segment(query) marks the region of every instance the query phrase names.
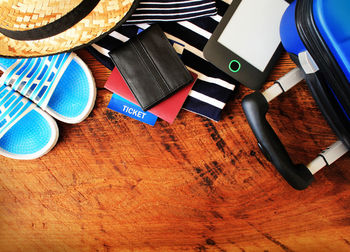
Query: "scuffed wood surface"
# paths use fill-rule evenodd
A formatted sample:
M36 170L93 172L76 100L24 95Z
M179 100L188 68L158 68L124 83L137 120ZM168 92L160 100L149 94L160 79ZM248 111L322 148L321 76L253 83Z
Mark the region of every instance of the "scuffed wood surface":
M258 149L255 139L247 123L240 104L243 97L251 91L243 87L238 88L224 110L221 121L217 123L183 110L172 125L160 120L151 127L107 109L111 93L102 88L110 72L83 50L77 52L89 66L94 74L98 88L96 105L90 116L82 123L75 125L59 123L60 137L57 145L47 156L31 161L18 161L1 157L0 184L0 251L147 251L151 250L168 251L350 251L350 159L348 154L316 174L314 183L306 191L296 191L285 182ZM308 163L323 149L337 139L322 117L306 86L303 82L272 102L268 119L280 137L295 162ZM293 68L293 64L285 53L274 69L266 86Z

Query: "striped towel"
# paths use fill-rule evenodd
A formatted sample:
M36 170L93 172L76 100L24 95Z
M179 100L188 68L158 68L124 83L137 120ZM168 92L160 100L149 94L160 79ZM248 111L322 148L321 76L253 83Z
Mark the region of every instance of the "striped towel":
M144 0L139 3L137 8L130 18L126 22L126 24L149 23L167 21L178 21L187 20L200 17L216 14L215 0L154 0L156 1L149 0Z
M221 113L227 102L230 98L237 82L205 60L203 54L203 49L208 40L228 7L230 3L218 0L216 3L217 11L217 15L198 18L185 21L173 22L160 22L159 24L165 33L168 39L176 41L181 44L185 45L182 57L184 64L192 71L198 74L198 78L182 108L216 121L220 121ZM139 28L146 29L150 24L142 24L123 26L114 31L88 48L91 54L95 56L100 62L110 69L114 69L114 65L109 57L108 52L119 46L130 38L136 35Z

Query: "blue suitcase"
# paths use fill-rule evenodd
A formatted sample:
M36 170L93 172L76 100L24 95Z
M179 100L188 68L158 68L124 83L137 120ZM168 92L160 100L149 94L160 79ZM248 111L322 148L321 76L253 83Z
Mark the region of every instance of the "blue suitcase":
M343 155L350 149L350 0L296 0L290 4L281 20L280 29L281 41L291 58L298 66L280 79L272 86L262 93L256 92L245 97L241 102L248 121L258 141L258 145L266 156L290 185L299 190L304 189L312 182L314 174L325 166L330 164ZM266 120L265 116L268 111L268 102L280 94L285 92L303 79L305 80L324 117L339 139L336 143L325 150L314 160L307 165L294 165L276 134Z

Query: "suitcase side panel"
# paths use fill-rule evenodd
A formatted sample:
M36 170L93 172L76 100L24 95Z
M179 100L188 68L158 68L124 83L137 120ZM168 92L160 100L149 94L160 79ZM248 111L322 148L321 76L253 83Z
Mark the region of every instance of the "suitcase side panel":
M305 51L306 49L298 33L296 26L295 19L295 15L296 1L293 1L286 10L281 20L280 27L280 35L282 44L288 53L294 54L297 55L301 52Z
M344 73L349 82L349 89L350 87L350 24L350 0L319 0L314 2L313 7L314 19L317 27L319 31L333 55L339 65Z

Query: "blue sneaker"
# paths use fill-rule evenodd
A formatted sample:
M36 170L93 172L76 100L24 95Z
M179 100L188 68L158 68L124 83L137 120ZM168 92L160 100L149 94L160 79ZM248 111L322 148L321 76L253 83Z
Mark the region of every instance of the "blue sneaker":
M4 73L0 79L0 85L5 84L37 104L41 108L56 119L68 123L78 123L84 120L89 114L94 106L96 95L96 86L92 75L86 64L74 53L65 53L57 55L33 58L18 59L0 58L0 68Z
M7 157L17 159L34 159L40 157L45 154L53 148L57 141L59 133L57 125L54 119L29 100L5 85L0 85L0 154Z

